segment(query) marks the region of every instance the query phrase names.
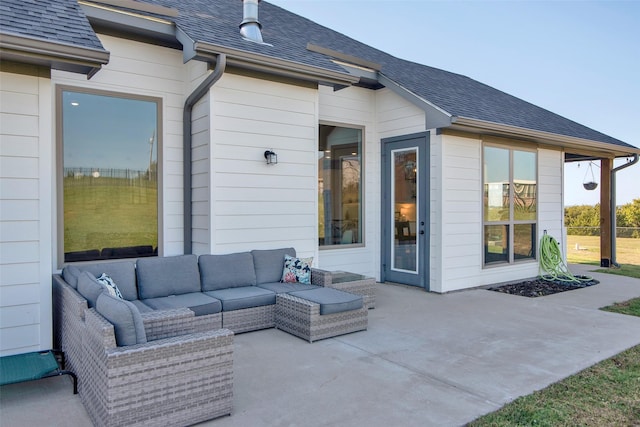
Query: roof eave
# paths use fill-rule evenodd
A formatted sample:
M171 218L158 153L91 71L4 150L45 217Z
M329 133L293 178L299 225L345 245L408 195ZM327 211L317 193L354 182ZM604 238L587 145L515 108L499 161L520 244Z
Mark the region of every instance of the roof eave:
M106 50L81 47L63 43L50 41L16 34L0 33L0 59L2 60L46 66L56 69L84 74L89 78L98 71L101 67L109 62L110 53Z
M535 130L492 122L458 116L452 118L452 122L448 129L464 131L493 136L525 138L534 142L550 146L558 147L573 153L582 154L604 158L619 157L626 157L635 154L640 154L640 149L635 147L629 147L598 141L591 140Z
M312 66L297 62L282 59L266 55L241 50L204 42L194 42L192 51L195 59L206 58L223 53L227 55L227 63L230 65L254 71L264 72L281 76L316 82L320 84L333 85L351 85L358 82L359 78L351 75L347 72L343 73Z

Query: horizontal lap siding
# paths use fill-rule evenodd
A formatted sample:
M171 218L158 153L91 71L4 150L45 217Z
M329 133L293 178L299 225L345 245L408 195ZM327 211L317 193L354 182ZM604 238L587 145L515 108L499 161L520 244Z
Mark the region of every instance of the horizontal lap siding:
M442 135L442 199L441 203L442 217L442 240L441 245L442 279L435 290L446 291L472 286L471 282L477 279L482 260L482 246L480 238L482 231L481 152L481 140L447 135Z
M51 239L51 163L52 147L50 131L51 86L49 79L49 71L22 65L4 64L0 76L0 356L35 351L51 347Z
M175 255L183 253L183 165L182 118L184 102L188 94L200 81L203 75L205 66L201 64L202 69L191 70L194 66L184 64L181 51L103 35L98 35L104 46L110 53L110 62L88 81L85 76L57 71L51 72L54 83L86 88L91 88L127 94L162 98L162 142L160 155L161 159L161 193L159 197L161 201L159 224L161 229L159 238L161 251L165 255Z
M564 162L562 152L558 150L552 150L540 149L538 152L538 171L539 193L538 214L539 228L538 233L540 237L546 229L548 233L559 241L563 240L563 226L564 220L563 197L563 174Z
M210 176L208 181L211 216L207 224L210 229L208 253L223 253L293 246L302 256L315 256L317 246L316 224L317 112L317 89L275 82L227 73L212 88L210 94ZM266 149L272 149L278 154L278 164L267 165L263 154Z

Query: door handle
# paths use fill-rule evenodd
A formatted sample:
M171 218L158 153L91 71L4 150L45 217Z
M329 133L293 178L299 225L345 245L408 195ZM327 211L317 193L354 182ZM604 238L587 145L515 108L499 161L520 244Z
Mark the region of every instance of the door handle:
M420 230L420 234L423 235L425 234L425 231L424 230Z

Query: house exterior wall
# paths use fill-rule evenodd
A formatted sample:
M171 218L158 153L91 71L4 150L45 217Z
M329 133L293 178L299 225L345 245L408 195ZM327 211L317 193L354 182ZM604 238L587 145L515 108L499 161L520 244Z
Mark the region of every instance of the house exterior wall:
M201 240L208 243L197 246L200 253L222 253L282 247L295 247L300 256L317 256L317 172L318 96L316 87L302 86L226 72L211 89L209 103L209 123L210 141L207 154L210 160L210 171L207 184L210 203L207 236ZM278 164L267 165L263 153L270 148L278 154Z
M48 69L42 69L32 66L4 63L0 69L0 356L52 348L51 321L52 218L51 177L53 172L51 131L51 88Z
M450 135L440 135L436 137L442 151L439 161L432 157L432 161L437 161L441 166L440 176L442 184L434 200L437 204L436 211L440 212L434 238L440 250L432 256L432 273L431 290L437 292L445 292L536 276L538 272L538 262L524 262L508 265L483 268L482 253L482 212L483 208L482 193L482 150L483 142L479 137ZM562 177L563 159L561 151L538 149L538 237L546 230L551 234L560 238L562 231L563 218L562 205Z

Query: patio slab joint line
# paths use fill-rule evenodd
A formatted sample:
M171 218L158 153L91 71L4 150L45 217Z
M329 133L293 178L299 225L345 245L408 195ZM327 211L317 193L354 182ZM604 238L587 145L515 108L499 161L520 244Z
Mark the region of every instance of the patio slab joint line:
M502 407L505 403L496 402L477 392L458 383L441 378L415 369L410 366L386 358L379 354L371 352L354 344L346 342L339 338L332 338L343 344L363 352L372 357L377 358L391 364L395 365L415 374L438 383L447 387L453 388L483 402L493 406L497 409Z

